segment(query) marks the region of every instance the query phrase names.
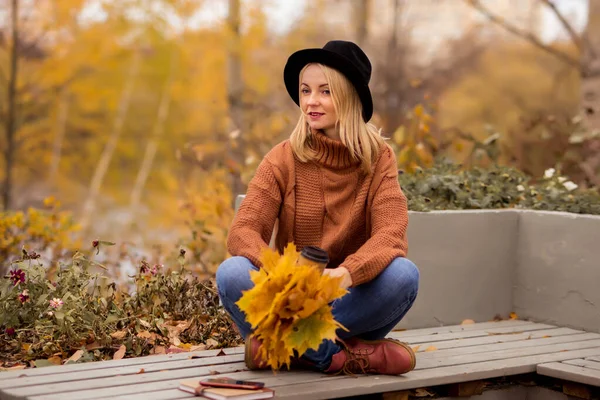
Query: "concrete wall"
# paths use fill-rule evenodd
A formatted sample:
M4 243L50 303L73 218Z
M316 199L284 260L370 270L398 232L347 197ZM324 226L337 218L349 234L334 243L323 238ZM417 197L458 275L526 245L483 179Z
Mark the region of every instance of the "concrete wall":
M419 293L414 306L400 323L399 328L413 328L456 324L466 319L481 321L491 320L496 315L508 316L512 309L512 295L517 239L518 214L508 211L464 211L410 212L408 235L409 247L408 256L419 268L421 277Z
M600 216L585 216L576 214L547 212L521 211L519 221L518 267L516 273L513 300L515 312L521 317L586 330L600 332Z
M422 287L414 307L398 326L404 328L414 328L458 323L467 318L480 322L490 320L497 314L506 317L512 310L523 319L600 332L600 216L525 210L484 210L480 211L448 211L425 213L410 213L409 232L409 256L419 267L422 273Z

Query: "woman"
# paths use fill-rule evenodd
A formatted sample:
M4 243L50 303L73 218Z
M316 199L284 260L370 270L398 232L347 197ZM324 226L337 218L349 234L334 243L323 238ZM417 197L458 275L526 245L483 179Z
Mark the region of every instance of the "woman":
M355 43L344 41L330 41L321 49L305 49L290 55L284 70L284 80L288 93L302 111L299 120L289 139L277 145L266 155L257 169L230 230L227 246L232 257L221 263L216 275L218 291L224 306L246 339L246 363L250 369L266 368L265 362L257 357L259 342L249 337L252 329L235 303L253 285L248 271L262 267L259 258L262 248L267 247L277 218L279 222L275 243L280 253L290 241L300 250L309 244L327 250L330 260L325 273L341 278L341 285L350 292L333 303L333 315L349 332L338 330L340 341L324 341L317 350L310 350L291 364L331 373L362 373L403 374L415 368L415 355L409 346L385 337L407 313L417 296L419 273L415 265L407 259L407 201L399 186L395 155L369 120L374 109L368 85L371 73L371 62Z

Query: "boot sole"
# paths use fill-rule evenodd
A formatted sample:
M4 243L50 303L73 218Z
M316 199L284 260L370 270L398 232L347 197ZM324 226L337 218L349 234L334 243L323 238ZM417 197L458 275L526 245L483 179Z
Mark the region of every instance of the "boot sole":
M401 374L403 374L412 371L416 366L416 356L412 348L405 343L395 339L385 338L384 339L374 340L367 340L361 339L362 342L370 344L386 343L392 343L397 344L404 348L408 352L411 359L410 368L406 371Z

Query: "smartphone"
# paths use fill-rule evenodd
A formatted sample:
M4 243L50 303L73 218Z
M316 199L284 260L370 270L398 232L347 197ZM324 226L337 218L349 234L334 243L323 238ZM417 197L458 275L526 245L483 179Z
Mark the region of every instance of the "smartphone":
M210 378L199 382L200 385L213 387L232 388L245 389L256 390L260 389L264 387L264 383L262 382L248 381L238 380L230 378Z

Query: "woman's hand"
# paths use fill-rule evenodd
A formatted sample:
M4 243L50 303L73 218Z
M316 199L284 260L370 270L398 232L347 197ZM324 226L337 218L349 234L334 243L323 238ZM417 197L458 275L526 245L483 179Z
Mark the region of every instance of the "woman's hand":
M341 287L345 289L349 288L352 284L352 279L350 274L348 270L344 267L336 267L338 268L325 269L323 273L330 276L335 278L342 277L340 284Z

